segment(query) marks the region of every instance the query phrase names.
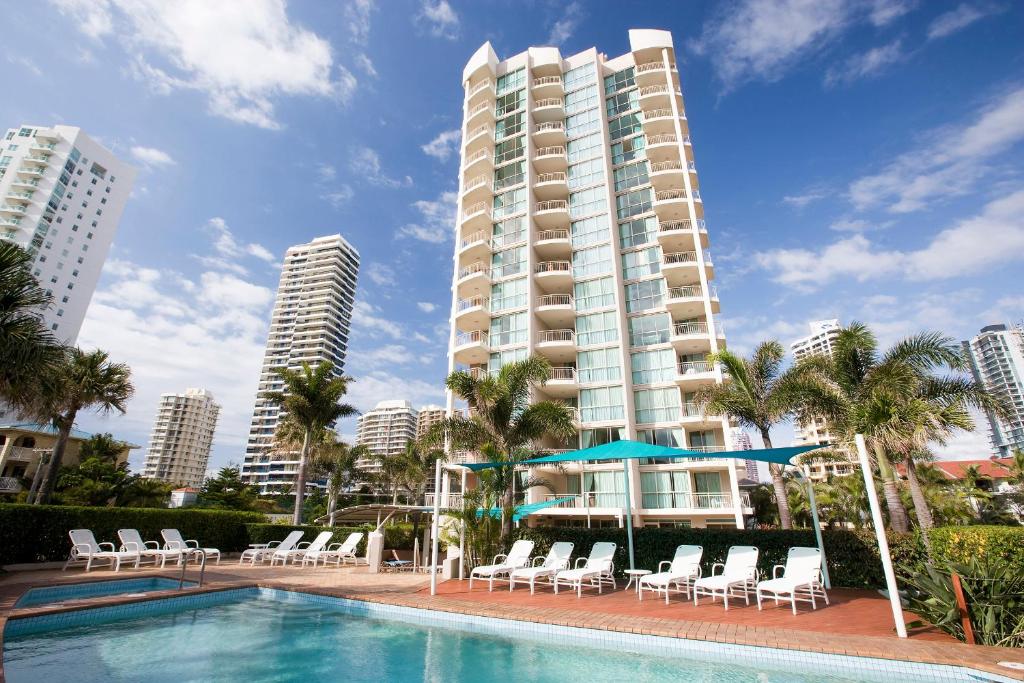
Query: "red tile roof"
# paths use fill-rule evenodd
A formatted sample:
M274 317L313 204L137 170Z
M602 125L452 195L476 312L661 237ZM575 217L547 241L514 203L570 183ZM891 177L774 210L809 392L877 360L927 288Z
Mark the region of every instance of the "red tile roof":
M961 479L966 468L976 466L982 476L994 479L1008 478L1008 468L1011 462L1011 458L994 458L979 460L962 460L936 461L930 464L940 470L951 479Z

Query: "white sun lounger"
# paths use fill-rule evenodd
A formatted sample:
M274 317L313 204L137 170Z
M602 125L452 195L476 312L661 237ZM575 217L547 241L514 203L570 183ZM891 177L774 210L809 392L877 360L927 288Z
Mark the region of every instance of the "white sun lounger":
M69 531L72 548L63 569L65 570L73 563L85 561L86 565L85 570L90 571L95 561L104 561L114 568L114 572L119 571L121 563L133 562L137 569L141 560L141 555L134 551L120 551L115 548L114 544L109 542L97 543L92 531L88 529L75 529ZM108 546L110 550L105 550L103 546Z
M715 563L712 568L712 576L697 579L694 583L693 592L694 605L696 606L700 595L709 595L714 599L719 596L723 597L726 611L728 608L729 595L736 596L742 594L748 606L750 594L755 588L757 571L758 548L749 546L734 546L729 549L725 564ZM721 568L721 573L715 574L717 568Z
M157 541L144 542L137 529L120 529L117 534L121 542L121 551L136 552L140 555L140 564L147 559L152 561L154 566L159 562L161 568L165 567L167 560L172 560L180 566L184 554L182 550L162 548Z
M276 565L279 561L282 565L286 565L289 561L296 563L302 560L307 552L319 552L325 549L333 534L331 531L323 531L317 535L312 542L304 543L298 543L295 547L289 548L284 548L283 545L275 549L271 555L271 566Z
M609 542L597 542L593 547L583 566L579 566L583 558L577 558L576 568L564 570L556 573L554 579L554 593L558 593L559 585L564 584L576 589L578 597L582 597L582 590L584 582L589 582L591 586L597 586L599 593L603 591L603 584L610 583L615 589L617 585L613 575L614 569L613 559L617 544Z
M165 544L164 547L168 549L177 549L186 551L193 550L201 550L207 558L216 557L216 563L219 564L221 557L221 553L219 549L210 547L199 547L198 541L194 540L185 540L178 529L162 529L161 534Z
M690 598L690 584L701 576L700 562L703 554L703 546L691 545L681 545L677 547L672 561L663 561L659 563L658 572L640 577L638 588L639 599L642 600L644 591L648 590L658 593L664 591L666 605L669 603L670 590L675 587L676 592L685 593L686 597Z
M533 541L520 539L515 542L507 555L501 554L494 556L492 564L474 567L470 573L469 582L469 589L472 590L473 577L488 578L489 582L489 590L493 591L494 580L501 576L510 574L514 570L527 566L530 561L530 555L534 545Z
M804 547L792 547L789 551L786 564L773 566L773 579L759 582L756 588L758 610L762 609L762 593L770 594L778 606L780 598L785 599L787 595L791 603L793 614L797 614L796 601L803 601L812 603L812 609L816 609L816 596L822 597L828 606L829 601L821 579L821 552L818 548ZM783 569L783 577L778 577L778 569Z
M535 593L535 583L540 579L546 578L550 584L555 574L568 568L574 544L570 542L556 542L552 546L547 556L543 558L539 556L534 558L532 566L516 569L511 572L509 580L510 584L509 588L511 592L517 580L529 585L531 594Z
M251 548L244 550L239 559L239 565L248 560L254 565L258 562L263 562L279 549L290 550L294 548L304 533L297 530L289 533L284 540L279 542L273 541L265 546Z
M332 544L321 550L309 549L302 557L303 566L311 564L315 567L322 559L325 567L331 559L338 566L352 558L354 565L357 561L356 550L363 536L361 532L351 532L344 543Z

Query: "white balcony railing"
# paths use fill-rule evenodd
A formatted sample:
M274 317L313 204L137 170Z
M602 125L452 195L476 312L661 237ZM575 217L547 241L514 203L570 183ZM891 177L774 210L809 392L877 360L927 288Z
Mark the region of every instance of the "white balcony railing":
M659 191L655 193L655 202L661 202L679 200L683 200L687 199L687 190L677 189L675 190L669 190Z
M558 329L556 330L546 330L539 332L538 339L538 343L547 343L570 342L575 343L576 334L574 330L570 329Z
M535 87L547 85L562 85L562 78L559 76L546 76L533 79L532 85Z
M678 363L678 371L680 375L685 375L712 372L713 370L713 366L710 362L704 361L687 361Z
M548 294L539 296L537 300L537 306L573 306L574 303L573 296L569 294Z
M669 144L678 142L675 134L659 134L657 135L650 135L646 136L648 146L660 144Z
M481 230L473 233L465 237L460 244L460 249L463 249L474 243L485 241L488 239L487 234Z
M473 164L480 160L490 157L491 153L488 149L481 149L468 157L464 160L463 169L469 168Z
M702 296L702 288L698 285L688 285L668 288L668 299L693 298L698 298Z
M703 493L670 492L666 493L642 493L642 505L644 509L664 509L668 508L709 510L732 508L732 496L728 493Z
M696 321L691 321L687 322L679 322L674 325L674 334L677 336L704 335L708 335L708 326L706 322Z
M664 69L665 67L664 63L660 61L653 61L636 65L635 70L635 74L642 74ZM669 68L675 71L676 67L675 64L670 64Z
M550 211L568 211L569 208L568 201L564 200L547 200L545 201L537 202L534 208L535 212Z
M538 148L535 153L535 158L547 156L565 156L566 150L564 146L548 146Z
M659 223L659 227L661 231L690 230L695 224L689 219L682 219L684 220L670 221L664 221ZM699 219L695 222L699 230L705 230L705 223L703 219Z
M535 264L535 273L571 272L572 266L571 262L567 261L546 261Z
M546 122L538 125L534 128L534 133L557 132L564 132L565 127L563 122Z
M467 120L471 119L477 115L492 108L492 104L488 102L484 102L475 106L468 112L467 116Z
M469 99L473 97L479 93L488 90L493 90L494 86L494 81L487 80L480 83L475 86L467 93L466 98Z
M670 160L661 162L653 163L651 165L651 172L654 173L676 170L682 170L682 162L678 160Z
M491 126L485 125L481 125L466 133L465 138L467 142L480 135L484 135L493 136L495 130Z
M669 108L656 108L658 109L653 109L643 112L644 120L650 120L658 118L668 118L674 116L673 110Z
M424 501L426 507L433 507L436 499L440 498L440 508L445 509L461 509L463 506L463 494L459 493L451 493L438 495L433 493L426 493Z
M491 188L491 178L487 176L481 175L473 178L467 181L463 189L464 193L471 191L480 187L484 187Z
M575 367L552 367L551 370L550 380L565 381L570 381L575 382L577 378L577 372Z
M461 332L456 335L455 343L457 347L474 344L481 344L486 346L489 341L489 337L488 332L476 330L478 331L465 332Z
M462 215L462 220L464 221L476 215L483 213L490 214L490 207L488 203L484 202L478 202L468 207L464 208Z
M686 251L684 252L669 252L664 254L664 263L666 264L697 263L697 255L695 251Z
M555 107L563 107L563 98L542 98L544 99L539 99L534 102L534 108Z
M461 312L476 307L480 307L486 310L488 309L490 300L488 297L478 296L467 298L457 300L457 312Z
M550 182L561 182L563 183L567 181L567 175L563 172L552 172L550 173L543 173L536 176L535 184L538 184Z
M614 493L591 492L584 494L545 494L545 501L551 501L561 499L567 499L545 509L559 508L578 509L599 507L610 508L622 508L625 504L625 498L623 493Z
M460 280L479 273L487 273L489 270L489 265L483 262L477 261L459 270L459 278Z
M670 91L668 85L653 85L640 88L638 93L640 97L663 94L668 94Z
M558 240L567 240L570 238L570 234L568 230L557 230L548 230L538 231L536 234L537 241Z

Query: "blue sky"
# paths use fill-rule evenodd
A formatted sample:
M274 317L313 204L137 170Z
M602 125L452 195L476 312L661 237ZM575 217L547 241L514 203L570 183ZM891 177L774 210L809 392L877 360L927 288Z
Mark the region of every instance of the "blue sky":
M102 0L55 0L4 6L5 41L0 47L0 113L7 127L23 123L77 125L138 166L141 172L79 340L83 346L100 346L133 367L138 394L125 417L79 419L86 430L106 430L145 446L160 392L205 386L224 404L211 467L241 460L281 256L289 245L339 231L361 251L363 261L347 371L356 378L350 398L362 410L387 397L441 403L445 362L463 63L487 39L504 58L533 45L559 44L565 56L595 45L612 57L628 50L628 28L666 28L674 34L730 348L745 352L764 337L792 341L816 318L866 321L886 343L921 329L937 329L961 338L987 323L1024 318L1024 144L1024 6L1011 1L817 0L741 0L719 3L404 0L341 2ZM986 456L981 430L950 443L947 455Z

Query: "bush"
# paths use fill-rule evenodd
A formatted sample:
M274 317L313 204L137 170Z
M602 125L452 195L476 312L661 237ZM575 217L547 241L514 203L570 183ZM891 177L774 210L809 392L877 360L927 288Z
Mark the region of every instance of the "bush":
M817 546L813 530L773 530L636 528L634 532L635 561L638 568L655 569L660 561L671 559L676 546L684 544L701 545L705 549L702 563L705 574L709 574L713 563L723 562L731 545L751 545L760 548L759 567L764 575L770 577L773 564L784 564L789 548L793 546ZM832 586L872 588L884 587L884 576L873 531L835 530L822 532ZM586 557L595 541L610 541L618 543L614 565L619 573L628 567L628 549L625 529L613 528L590 529L571 527L522 528L516 532L516 537L535 541L534 554L546 554L554 541L574 541L574 557ZM888 539L894 564L919 567L923 558L923 551L914 535L889 533Z
M283 540L291 531L300 530L304 532L301 542L311 542L321 531L333 531L333 536L329 543L342 543L350 533L359 532L365 534L358 547L357 554L365 554L367 534L375 529L375 525L364 525L356 527L324 527L312 525L295 526L286 524L253 523L246 525L249 543L266 543ZM413 550L412 527L409 523L384 526L385 548L390 549Z
M929 534L936 561L961 563L965 563L975 558L979 560L994 559L1015 567L1017 572L1024 576L1024 527L998 526L979 526L936 527Z
M260 513L210 510L89 507L11 504L0 504L0 565L63 560L67 558L70 550L69 529L86 528L93 530L98 542L113 542L118 545L117 531L121 528L136 528L145 540L161 540L160 531L165 528L178 528L186 539L196 539L204 546L219 548L223 552L237 552L245 549L250 542L246 525L266 518Z

